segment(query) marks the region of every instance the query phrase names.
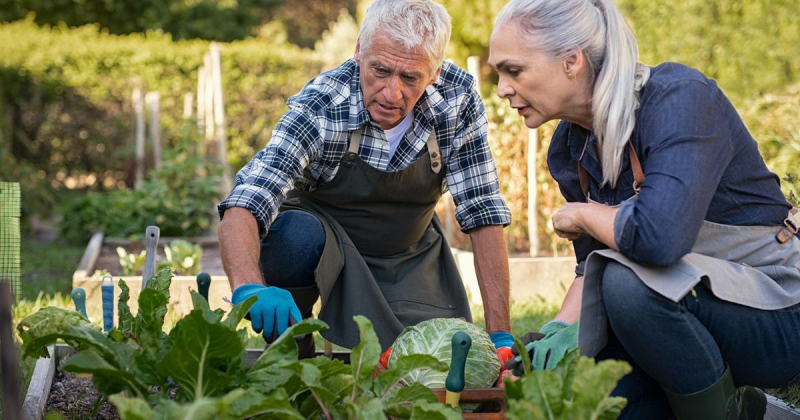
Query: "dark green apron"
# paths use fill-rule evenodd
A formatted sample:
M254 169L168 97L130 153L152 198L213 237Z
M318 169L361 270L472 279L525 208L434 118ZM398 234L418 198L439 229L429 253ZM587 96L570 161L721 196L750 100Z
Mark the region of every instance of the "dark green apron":
M371 320L383 348L390 346L403 328L431 318L446 317L462 317L472 321L465 289L434 209L442 193L444 174L439 148L433 131L427 141L428 153L405 169L394 172L385 172L370 166L357 155L362 135L360 129L352 133L348 152L343 157L335 177L312 192L291 191L280 210L302 210L314 214L321 220L326 232L326 243L315 273L315 280L322 299L322 308L319 318L329 324L331 328L322 334L328 341L350 349L359 343L359 333L352 316L363 315Z

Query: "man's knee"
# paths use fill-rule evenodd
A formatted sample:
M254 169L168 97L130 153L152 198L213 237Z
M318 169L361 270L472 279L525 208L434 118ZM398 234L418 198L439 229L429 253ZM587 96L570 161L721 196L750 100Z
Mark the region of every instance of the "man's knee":
M325 231L321 221L315 216L307 212L296 210L288 210L280 213L271 226L266 237L261 243L260 263L266 282L281 287L299 287L310 286L314 284L313 273L319 261L323 251L325 242Z

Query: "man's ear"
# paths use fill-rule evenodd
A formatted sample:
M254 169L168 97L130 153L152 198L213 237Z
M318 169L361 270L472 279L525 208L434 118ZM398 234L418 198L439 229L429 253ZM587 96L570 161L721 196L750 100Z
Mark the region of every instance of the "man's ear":
M442 68L441 64L435 71L428 85L431 85L435 83L438 79L440 75Z
M357 42L354 53L354 57L355 61L359 64L360 67L360 41L357 41Z

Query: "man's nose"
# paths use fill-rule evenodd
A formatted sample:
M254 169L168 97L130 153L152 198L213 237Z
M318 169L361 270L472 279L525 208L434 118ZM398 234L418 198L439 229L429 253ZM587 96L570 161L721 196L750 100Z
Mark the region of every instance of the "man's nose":
M388 102L391 102L387 105L396 105L398 101L402 99L402 89L400 78L397 76L391 76L384 87L384 96Z

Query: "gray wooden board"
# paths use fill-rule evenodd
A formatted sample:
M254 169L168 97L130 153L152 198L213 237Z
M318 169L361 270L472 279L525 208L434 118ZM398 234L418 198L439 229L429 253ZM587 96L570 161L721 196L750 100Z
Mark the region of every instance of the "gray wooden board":
M800 419L800 410L794 409L790 407L781 400L767 394L767 409L765 417L766 420L795 420Z
M54 356L47 358L39 358L36 362L32 377L23 403L22 412L22 418L32 420L40 420L44 413L53 379L56 369ZM48 346L48 351L51 355L55 354L53 346Z

